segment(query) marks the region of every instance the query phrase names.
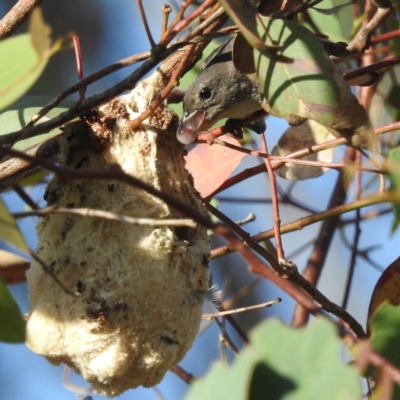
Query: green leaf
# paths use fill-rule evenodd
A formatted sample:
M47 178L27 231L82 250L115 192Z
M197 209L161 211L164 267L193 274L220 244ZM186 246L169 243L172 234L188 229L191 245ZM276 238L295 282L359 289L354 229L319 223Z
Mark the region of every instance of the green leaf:
M393 120L398 120L400 117L400 85L390 86L389 92L387 96L387 102L385 102L385 106L392 116ZM397 68L392 70L392 74L395 74L397 79L397 75L399 75L399 71Z
M370 341L374 349L395 366L400 369L400 343L399 339L400 335L400 306L396 306L386 303L380 306L370 320L371 336ZM400 388L398 385L394 385L394 390L393 399L400 399ZM371 373L369 370L367 373Z
M272 40L277 44L281 45L283 54L292 59L292 62L282 63L264 55L258 51L254 51L256 68L261 87L274 116L283 117L293 114L312 119L326 126L331 126L338 111L340 93L339 89L332 78L334 66L323 49L322 43L305 27L293 22L263 17L258 25L260 34L266 42Z
M322 3L318 4L318 8L325 9L332 9L336 7L340 7L334 15L325 15L311 8L308 12L312 20L320 32L328 36L330 41L337 42L345 42L349 41L353 23L352 4L346 7L340 8L341 5L347 1L345 0L324 0Z
M39 184L44 182L44 179L48 173L44 171L40 171L18 182L19 185L24 187L25 186L31 186Z
M25 324L22 318L21 314L17 305L11 294L2 280L0 278L0 341L12 343L17 343L25 341Z
M214 399L217 393L218 400L226 400L247 399L252 373L256 363L256 358L249 352L240 355L240 360L238 359L234 366L230 369L221 362L217 362L212 366L205 379L195 381L188 393L185 400L195 400Z
M271 43L267 45L265 42L260 36L257 30L257 10L251 1L244 2L241 0L219 0L220 5L239 28L241 32L251 46L265 55L268 55L274 57L277 53L278 47Z
M388 171L390 183L391 183L390 190L396 191L400 191L400 147L389 150L388 159ZM392 232L398 225L396 221L400 219L400 202L392 203L394 209L394 213L396 218L395 223L392 228Z
M186 400L197 400L216 397L223 400L259 400L263 399L274 400L339 400L352 400L361 398L361 387L357 371L339 360L341 342L336 334L334 326L323 318L317 318L313 324L305 329L295 330L285 326L279 321L275 320L264 323L255 329L251 335L251 345L240 353L229 370L219 362L215 363L205 378L195 382L187 395Z
M0 197L0 239L1 239L10 244L21 250L26 251L29 249L22 234L20 230L13 217L9 213L4 201Z
M35 115L54 98L50 96L24 96L6 110L0 112L0 135L8 133L22 129L31 119ZM18 142L13 148L19 150L24 150L37 144L59 133L61 129L57 128L45 134ZM40 121L48 120L57 116L75 105L76 103L69 100L65 100L43 117Z
M400 39L399 37L395 37L390 40L391 53L395 56L400 54ZM400 29L400 21L394 18L389 18L386 22L388 32L392 32L397 30ZM396 8L398 14L399 7L397 6Z
M0 110L12 103L24 94L40 76L48 60L40 57L32 43L31 35L27 34L22 34L0 42Z
M0 110L11 104L25 93L34 83L42 73L50 57L54 52L49 39L50 29L43 21L41 17L41 13L39 9L35 9L30 21L30 33L21 34L7 39L0 42Z
M281 62L274 58L266 57L255 48L254 52L255 64L259 81L266 99L262 107L270 113L278 117L292 119L293 117L311 119L331 129L333 134L337 137L344 137L354 145L376 150L375 139L366 111L359 103L344 80L341 72L329 58L318 38L306 28L294 22L264 17L260 17L257 21L260 34L267 43L273 42L281 47L283 55L292 62Z

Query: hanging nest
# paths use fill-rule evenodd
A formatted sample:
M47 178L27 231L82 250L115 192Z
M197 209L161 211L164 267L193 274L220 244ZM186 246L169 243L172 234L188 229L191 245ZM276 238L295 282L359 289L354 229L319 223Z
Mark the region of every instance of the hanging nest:
M35 261L27 274L29 289L30 316L27 328L27 346L35 352L44 356L53 364L65 363L90 382L95 392L115 397L127 389L142 386L149 387L158 384L166 372L183 358L192 345L198 331L204 295L209 286L208 254L209 244L206 228L168 227L143 226L97 218L63 214L51 214L41 218L37 227L39 241L36 253L69 291L80 293L77 297L64 292L49 273ZM97 171L119 167L125 172L203 212L191 179L184 167L184 148L175 138L178 122L177 116L163 105L137 129L130 129L130 122L144 111L163 86L162 74L157 70L153 75L136 86L132 92L109 103L84 120L68 124L61 139L60 166ZM116 180L71 180L64 182L55 175L46 190L45 197L48 204L63 207L97 209L134 217L160 219L186 217L157 198L142 190Z

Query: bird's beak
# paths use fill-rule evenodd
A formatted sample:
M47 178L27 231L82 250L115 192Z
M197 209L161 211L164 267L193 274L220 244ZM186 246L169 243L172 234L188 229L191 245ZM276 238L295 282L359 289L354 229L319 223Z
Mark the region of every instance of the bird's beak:
M195 139L198 133L206 129L206 120L204 119L205 115L205 110L197 110L188 116L182 118L180 125L177 132L177 137L178 141L184 144L188 144L192 143Z

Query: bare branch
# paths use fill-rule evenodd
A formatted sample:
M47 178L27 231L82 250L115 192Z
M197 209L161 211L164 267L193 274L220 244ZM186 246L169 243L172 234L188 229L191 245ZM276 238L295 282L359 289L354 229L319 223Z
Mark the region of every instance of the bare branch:
M33 9L41 4L44 0L19 0L12 8L0 21L0 40L8 37L12 35L29 17Z
M162 219L140 218L133 217L101 210L90 209L86 208L67 208L51 206L49 207L27 211L12 213L13 217L17 219L32 216L42 216L50 214L65 214L78 215L84 217L92 217L127 223L134 225L165 226L186 226L194 229L197 225L192 219Z

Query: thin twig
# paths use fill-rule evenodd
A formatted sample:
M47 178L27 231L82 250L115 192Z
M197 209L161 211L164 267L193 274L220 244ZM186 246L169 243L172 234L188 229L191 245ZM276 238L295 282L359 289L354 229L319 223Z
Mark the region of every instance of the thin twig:
M313 285L317 285L320 276L325 263L334 234L339 222L339 215L332 216L329 218L325 219L320 228L314 248L303 272L303 276ZM346 199L347 193L347 188L344 181L348 179L342 172L338 177L328 206L328 210L343 205ZM304 326L308 320L308 314L306 310L299 305L296 305L292 320L292 326L297 327ZM347 148L345 159L349 162L353 162L355 158L355 150L351 148Z
M8 160L0 163L0 192L11 188L17 183L41 170L37 164L18 158L12 158ZM49 161L55 161L59 152L59 137L58 135L44 142L38 144L26 152L29 156L45 159Z
M263 151L245 148L225 141L220 139L214 139L214 143L249 155L254 157L258 157L269 160L273 171L288 163L332 169L339 171L345 168L355 168L351 165L348 165L342 162L334 163L315 161L292 158L292 155L295 154L295 157L299 157L302 150L282 156L270 155ZM354 169L361 171L375 173L382 175L387 175L387 172L378 169L366 168L358 166ZM311 153L310 147L305 147L304 151L309 154ZM319 143L316 152L322 151ZM330 146L330 142L326 142L321 145L329 144ZM336 139L332 140L336 145Z
M157 400L165 400L165 398L162 393L160 389L156 386L155 386L151 388L152 390L155 394Z
M0 136L0 146L7 145L11 145L18 141L36 136L49 131L75 118L86 114L93 109L101 105L127 90L133 88L138 81L146 74L152 70L161 61L171 54L178 48L183 46L179 44L175 46L152 53L148 59L126 78L111 88L76 105L70 109L60 114L56 117L48 121L42 123Z
M364 75L374 72L382 71L387 69L400 63L400 55L395 57L391 58L380 61L346 73L343 76L346 81L350 81Z
M223 311L228 310L240 299L247 295L260 283L261 283L261 278L259 277L244 286L231 297L228 299L224 299L222 302L222 307L224 309L220 311Z
M193 40L197 36L201 35L204 30L213 23L224 17L227 19L225 12L221 6L216 11L211 13L211 15L206 17L205 21L204 21L197 27L187 35L187 40ZM223 35L231 33L237 31L237 27L229 27L221 28L219 31L217 30L210 32L211 35Z
M225 327L223 322L222 322L217 318L216 317L215 321L218 326L219 330L220 328L221 335L223 339L223 343L235 354L239 353L238 352L238 349L233 342L228 333Z
M142 0L137 0L138 7L141 17L146 33L148 39L152 49L156 46L156 44L153 38L150 30L145 12L143 7Z
M381 34L372 38L371 39L371 45L379 44L380 43L394 39L400 36L400 29L396 29L398 30L395 30Z
M372 33L376 29L390 16L393 11L393 8L378 8L374 15L368 23L360 30L347 47L348 50L353 53L362 53L368 45L369 40Z
M264 160L267 170L270 182L270 187L272 200L273 216L273 220L274 234L278 259L281 261L285 260L284 252L280 232L280 226L281 222L279 210L278 196L276 186L276 178L271 166L271 162L267 156ZM268 150L266 141L264 133L261 136L262 151L268 155Z
M314 286L309 282L297 271L297 267L292 263L288 262L284 263L279 263L277 257L251 239L249 234L233 223L229 218L209 204L205 204L205 207L222 221L232 230L239 235L245 244L250 248L266 259L272 267L279 275L292 282L302 289L326 311L335 315L345 321L356 334L359 338L365 336L362 326L347 312L337 305L332 302L325 296ZM221 227L217 226L214 231L222 236L227 235ZM238 239L231 239L231 244L227 247L233 250L237 250L238 246L233 246L232 243L236 243ZM241 245L244 246L243 242Z
M162 29L162 35L164 35L167 29L168 25L169 16L172 11L172 10L171 6L167 4L163 4L161 7L161 10L163 14Z
M317 222L320 222L338 215L357 210L357 209L373 205L387 203L391 203L400 201L400 193L392 192L388 192L381 194L368 196L360 200L344 204L325 211L307 216L281 226L280 229L281 234L283 234L301 230L305 227L313 224ZM212 250L210 258L213 259L232 253L233 249L229 245L225 245ZM250 237L250 239L256 242L261 242L270 239L274 237L274 230L272 229L260 233Z
M256 217L254 213L250 212L247 217L243 219L236 221L236 223L238 226L242 226L247 224L247 223L255 221Z
M132 65L138 62L143 61L149 58L151 54L151 51L147 51L136 55L125 58L90 75L70 87L62 92L42 109L39 113L36 114L26 126L27 127L32 126L52 109L58 105L61 101L70 95L80 90L80 88L85 87L94 82L104 77L121 69ZM213 24L220 25L219 21L220 19L222 24L226 18L222 18L224 14L220 12L216 12L208 19L201 24L188 35L188 36L178 40L174 43L168 46L168 48L179 45L183 46ZM206 40L207 36L203 35L204 40ZM224 30L221 34L225 34Z
M148 51L132 56L128 57L106 67L94 73L79 81L62 92L50 102L39 111L36 115L32 117L31 121L25 126L28 127L32 126L52 109L59 104L70 95L81 90L82 87L86 87L90 84L95 82L104 77L121 69L132 65L141 61L143 61L149 58L152 52Z
M243 239L246 244L255 251L264 257L271 265L276 271L280 271L280 267L278 261L277 255L269 252L268 250L261 246L251 239L249 233L245 231L240 227L233 222L230 218L209 203L204 203L204 207L212 214L220 220L234 232Z
M192 2L194 0L185 0L181 5L179 12L170 25L170 26L162 36L159 44L163 44L168 42L172 39L168 37L171 33L173 29L183 18L184 14L186 10Z
M64 386L69 390L73 392L79 396L80 395L86 396L84 398L80 397L80 399L84 400L88 398L87 395L93 394L93 390L90 388L76 385L71 382L70 379L71 368L69 366L65 365L64 367L62 381Z
M36 202L35 203L32 199L24 190L19 184L16 184L12 186L14 190L17 194L26 204L32 208L32 210L36 210L39 208Z
M30 126L14 132L4 135L0 137L0 146L13 144L17 141L36 136L46 132L67 122L77 117L84 115L92 109L97 107L105 103L123 92L123 91L132 89L136 83L161 61L180 48L187 44L186 38L183 38L170 45L166 49L163 45L168 43L167 39L150 52L124 60L123 65L115 64L96 73L78 83L60 95L47 106L31 121L32 124L57 104L65 97L66 93L73 93L81 87L86 86L108 73L112 72L121 68L127 64L148 58L141 66L125 79L116 85L98 95L94 96L75 106L51 120L40 124L34 127ZM222 15L211 24L207 23L208 29L211 30L220 26L227 18ZM205 7L205 2L204 4L193 12L187 19L195 18L200 8ZM190 1L185 2L189 5ZM214 2L210 0L209 4ZM194 58L193 62L197 61Z
M188 384L190 384L196 379L195 376L190 373L189 373L177 364L170 369L170 371L174 373L185 382Z
M63 283L51 269L37 254L32 251L28 252L36 262L40 264L43 269L60 287L63 291L65 293L74 297L80 297L81 294L78 292L74 292L67 288Z
M356 263L358 252L358 247L360 239L361 231L360 225L361 219L361 213L360 209L356 209L356 216L354 226L354 234L352 250L349 265L343 299L342 304L343 309L347 309L350 294Z
M138 218L129 216L106 211L104 210L100 210L84 208L67 208L51 206L39 209L35 209L31 211L27 211L12 213L13 217L17 219L20 218L24 218L30 216L42 216L50 214L68 214L77 215L83 217L92 217L127 223L135 225L164 226L186 226L192 228L198 227L197 225L192 219L164 219Z
M76 169L58 166L46 160L38 159L21 152L3 147L0 151L0 155L3 153L24 159L46 170L53 172L58 176L60 180L89 180L93 179L102 180L114 180L125 183L131 186L139 188L154 196L159 198L172 207L201 224L210 229L215 229L215 224L209 218L197 210L176 197L156 189L148 184L126 173L119 167L115 165L106 170L94 170Z
M80 43L79 36L75 35L72 37L74 46L76 62L77 66L78 80L82 80L84 76L83 69L82 57ZM79 90L79 100L80 102L84 101L85 98L86 86L82 86Z
M170 92L179 84L179 78L183 72L189 60L194 49L194 45L190 45L184 56L179 64L173 72L168 83L156 97L154 101L150 105L140 116L128 122L130 129L134 129L138 126L154 112L163 102L167 97Z
M0 21L0 40L4 39L12 35L29 17L34 8L39 6L44 0L19 0L12 8Z
M202 314L202 318L205 319L213 319L222 316L239 313L251 310L264 308L272 306L272 305L280 302L282 301L281 297L273 300L263 303L251 306L244 307L231 310L217 312L217 313L206 314Z
M285 272L289 273L284 278L269 268L261 261L239 240L232 237L225 228L218 226L216 232L227 239L232 247L237 251L249 262L251 271L261 275L271 281L287 293L305 308L309 312L313 314L321 314L321 309L315 305L311 299L304 293L304 291L325 310L345 321L348 325L360 339L366 336L362 326L347 312L340 307L333 303L307 281L297 272L297 269L294 265L291 269L287 268ZM261 246L251 244L256 248L258 253L263 256L263 251ZM248 241L245 242L249 245Z
M361 233L360 222L361 224L361 210L357 208L354 226L354 234L351 254L347 276L342 305L343 309L347 309L355 270ZM372 101L372 98L375 91L373 87L365 88L360 87L358 90L358 97L361 105L369 112ZM356 188L356 200L361 199L362 190L361 173L358 171L355 176ZM363 55L362 61L363 65L370 64L374 61L374 55L367 52ZM355 161L357 165L360 165L362 161L362 156L360 152L355 153ZM367 8L369 3L365 3Z
M216 0L207 0L199 6L196 9L193 13L183 20L182 20L184 13L186 9L192 2L192 0L188 0L182 3L181 8L178 14L167 30L162 37L160 41L161 45L169 42L179 33L191 23L195 19L200 15L208 8L215 4Z

